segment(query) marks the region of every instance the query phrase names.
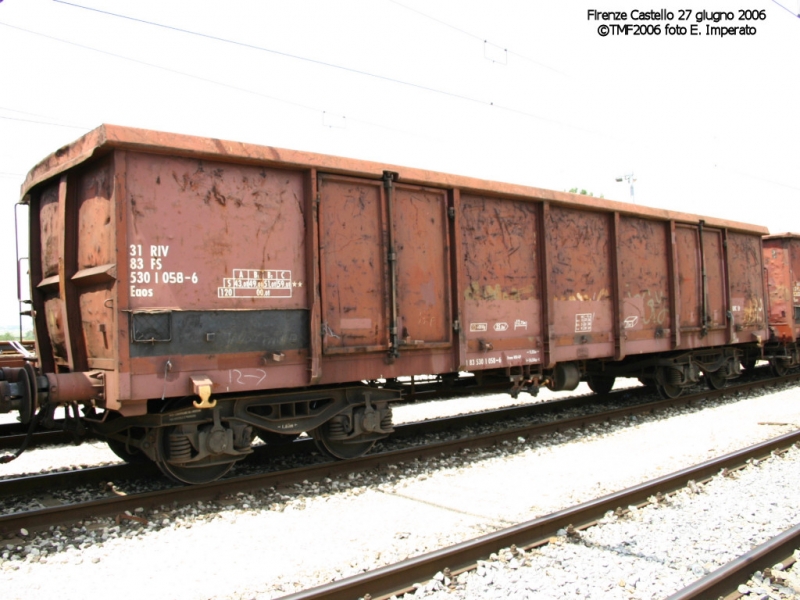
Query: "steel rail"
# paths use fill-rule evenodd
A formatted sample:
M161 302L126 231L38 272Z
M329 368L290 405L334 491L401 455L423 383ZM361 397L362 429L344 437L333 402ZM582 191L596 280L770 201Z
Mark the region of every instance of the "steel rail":
M324 463L292 469L225 479L206 484L184 487L176 487L147 493L111 497L78 504L61 506L0 516L0 533L7 534L23 528L33 531L42 530L54 525L103 516L113 516L138 508L152 509L171 502L184 503L213 500L235 493L285 485L373 469L384 469L389 464L453 453L465 449L487 447L511 440L575 428L656 411L661 409L691 404L699 400L741 390L766 385L761 381L695 395L625 407L615 410L520 427L474 436L380 453L346 461ZM413 426L431 426L433 431L442 431L442 425L423 422ZM123 465L135 472L150 465ZM8 485L24 484L24 478L8 480ZM482 415L478 413L468 416L480 419Z
M611 400L613 396L585 395L550 401L465 414L453 417L439 418L396 426L390 440L401 440L427 434L458 430L477 425L483 425L561 412L573 408L595 405L602 406L602 399ZM126 480L160 474L155 464L123 464L10 478L0 480L0 498L43 490L50 491L114 480ZM258 446L253 456L247 458L247 464L264 464L277 457L308 454L318 449L311 439L301 438L289 444L278 446ZM634 396L640 394L645 388L634 388L613 392L620 397L626 393Z
M766 569L780 563L786 568L795 562L792 556L795 550L800 548L800 523L794 527L782 533L765 543L748 552L685 588L670 596L666 600L699 600L707 598L715 598L730 595L736 592L739 585L749 580L755 571Z
M457 430L474 425L483 425L541 415L555 411L606 403L627 396L635 402L637 397L648 393L645 387L634 387L613 391L604 395L591 394L551 400L533 404L528 404L412 423L397 426L390 439L396 440L432 433ZM4 479L0 479L0 498L43 490L49 491L96 483L105 479L128 480L160 473L156 468L145 465L120 464L111 466L82 469L80 475L76 475L74 470ZM280 456L299 455L306 454L316 450L316 446L308 440L300 439L291 444L256 451L247 461L251 464L257 461L263 463ZM759 384L754 382L748 382L735 387L723 389L728 392L749 389ZM679 398L684 402L711 396L709 392ZM0 424L0 432L20 428L20 424ZM800 374L769 381L782 382L800 379ZM72 435L64 432L50 431L55 435L69 435L66 441L74 442ZM646 401L654 410L659 408L659 402ZM660 403L672 407L673 400L664 400ZM762 379L758 379L760 384L768 384ZM2 437L0 437L0 448L2 448Z
M402 384L401 390L404 394L397 404L401 405L417 401L424 401L429 398L444 399L473 397L507 392L509 387L507 383L500 384L496 383L480 386L467 382L447 388L423 381ZM70 444L75 443L75 435L63 427L64 419L56 419L50 429L40 429L35 431L27 449L47 445ZM28 426L18 422L0 423L0 449L15 449L20 447L27 436ZM83 439L99 439L89 431Z
M515 545L519 548L528 548L542 544L565 528L583 529L595 524L609 512L648 502L651 497L674 492L686 486L689 481L699 482L708 480L725 469L732 470L743 467L748 460L760 458L785 449L800 441L800 430L793 432L703 463L573 507L442 549L368 572L283 597L280 600L350 600L368 595L374 600L413 591L413 583L430 580L436 572L449 569L452 576L475 567L476 561L488 557L492 552ZM703 595L707 598L717 595Z
M428 382L421 382L403 384L402 390L411 390L397 404L402 405L415 401L428 401L481 396L507 392L508 384L492 384L477 386L467 384L444 388L434 389ZM71 444L75 443L74 433L63 429L63 419L56 419L50 429L35 431L28 449L44 445ZM0 423L0 449L14 449L20 447L27 434L27 426L20 423ZM636 387L612 391L607 394L584 395L549 401L541 404L563 403L565 407L584 403L591 398L598 402L612 399L623 394L640 393L646 389ZM759 374L767 373L767 368L759 367L754 373ZM89 432L84 439L97 439ZM789 375L789 379L800 376Z
M503 393L508 391L508 385L501 386L497 385L477 387L458 386L450 389L442 389L438 390L428 389L426 383L406 384L410 389L414 387L421 389L404 397L396 404L403 405L416 400L423 400L432 396L438 400L472 397ZM44 445L75 444L75 435L63 428L64 419L56 419L50 429L38 429L34 433L28 449ZM28 433L28 426L21 423L0 423L0 449L5 450L19 448ZM560 400L552 400L536 404L552 404L557 402L564 403L565 407L575 404L585 403L592 398L591 394ZM632 389L616 390L605 396L594 395L594 400L598 401L602 398L610 398L637 390L637 387ZM84 439L99 439L89 431ZM510 407L510 409L522 407Z
M34 432L33 436L29 445L28 450L35 447L46 446L65 445L74 443L74 435L64 430L48 430ZM0 449L7 450L20 448L27 436L27 434L0 435ZM92 436L88 436L87 439L96 439Z
M452 453L465 448L485 447L515 439L521 435L533 435L576 427L589 423L592 416L585 416L574 419L567 419L443 442L423 445L363 457L346 461L331 462L262 474L224 479L207 484L186 487L182 486L151 492L126 496L114 496L84 503L54 507L0 516L0 533L10 533L23 528L32 531L44 529L52 525L75 522L83 519L117 515L136 508L154 509L163 504L214 500L232 493L245 492L267 487L285 486L300 482L373 469L382 469L391 464L438 455L443 452ZM617 415L626 416L633 413L633 407L611 411ZM595 421L607 421L611 413L605 412L593 416ZM130 468L134 473L140 467L153 468L150 464L140 465L121 465ZM25 479L9 480L8 487L18 483L25 484ZM313 441L307 440L307 444L313 447Z

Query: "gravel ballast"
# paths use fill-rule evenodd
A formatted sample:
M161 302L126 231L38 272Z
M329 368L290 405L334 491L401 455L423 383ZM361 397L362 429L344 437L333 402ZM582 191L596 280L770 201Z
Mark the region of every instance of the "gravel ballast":
M398 561L606 494L796 429L800 424L800 391L790 388L776 393L709 403L700 410L675 410L654 416L516 442L506 446L397 466L382 473L363 473L332 481L309 482L295 487L234 496L214 504L164 509L156 514L137 513L116 523L106 519L35 536L17 535L0 552L4 598L58 597L82 599L112 592L118 598L137 598L149 594L172 598L271 598ZM629 589L632 578L619 587L621 578L612 583L632 597L664 597L647 595L645 580ZM578 561L591 544L565 540L552 546L575 553ZM747 513L733 518L729 512L719 518L731 523L749 523ZM623 526L636 520L632 517L608 525ZM698 563L705 573L707 561ZM797 463L792 468L796 481Z
M434 599L557 598L657 599L666 597L800 522L800 488L797 484L797 474L800 470L800 450L794 447L788 453L752 464L727 476L719 476L704 485L694 485L666 498L639 509L632 507L622 518L609 513L600 525L568 535L563 529L552 543L529 551L502 549L487 561L481 561L476 570L462 574L450 582L440 574L409 597ZM741 586L740 591L758 598L775 592L782 598L791 598L800 593L800 583L790 570L784 578L763 578Z

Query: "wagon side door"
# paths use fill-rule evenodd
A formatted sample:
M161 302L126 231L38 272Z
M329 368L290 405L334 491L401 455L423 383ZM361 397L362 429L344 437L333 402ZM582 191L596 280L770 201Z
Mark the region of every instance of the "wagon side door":
M391 328L396 327L397 350L401 353L418 349L450 346L452 342L452 314L450 293L449 238L446 190L394 183L389 191L382 181L322 174L319 178L319 198L321 286L323 354L335 354L388 351L392 345Z
M386 254L385 201L381 182L351 178L320 175L319 180L320 205L319 213L323 350L326 354L388 350L388 333L387 324L388 296Z
M681 347L702 347L726 343L727 315L727 283L724 271L724 256L722 231L694 225L677 225L676 230L676 239L678 275L679 281Z

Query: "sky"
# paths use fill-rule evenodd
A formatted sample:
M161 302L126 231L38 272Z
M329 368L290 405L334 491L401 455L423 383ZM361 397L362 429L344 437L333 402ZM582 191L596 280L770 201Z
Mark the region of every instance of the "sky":
M15 209L24 175L41 159L102 123L108 123L337 155L558 190L583 189L605 198L764 225L772 232L800 231L800 172L798 161L800 78L800 0L705 0L701 2L602 0L596 2L543 0L245 0L179 2L163 0L0 0L0 279L0 327L17 324ZM710 35L707 26L750 27L750 35ZM638 20L635 16L665 9L667 20ZM625 14L598 18L590 18L590 10ZM628 182L615 180L630 174L635 181L633 199ZM23 230L26 209L19 210Z

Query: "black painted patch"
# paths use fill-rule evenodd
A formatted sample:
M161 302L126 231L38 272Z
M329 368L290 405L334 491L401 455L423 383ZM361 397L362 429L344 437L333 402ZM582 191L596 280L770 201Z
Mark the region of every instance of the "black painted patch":
M260 351L265 352L278 352L307 348L309 344L309 319L307 310L263 310L259 311L174 311L170 313L171 323L171 340L164 342L135 342L130 344L130 357L145 357L175 355L219 354Z
M172 311L144 311L142 312L133 312L131 316L132 341L142 343L165 342L171 341L171 329Z

